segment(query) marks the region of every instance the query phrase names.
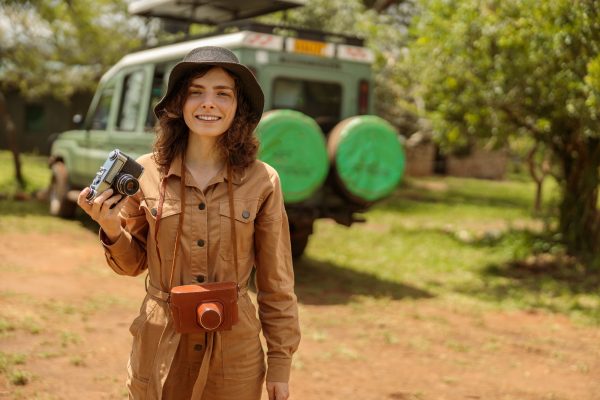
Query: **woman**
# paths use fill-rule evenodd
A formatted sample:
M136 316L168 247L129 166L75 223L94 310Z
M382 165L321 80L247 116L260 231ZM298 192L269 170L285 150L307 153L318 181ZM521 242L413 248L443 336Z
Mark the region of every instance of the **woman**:
M274 169L256 159L258 144L253 132L262 114L264 99L262 91L252 72L228 50L220 47L201 47L190 52L171 72L166 95L153 109L158 119L157 137L152 154L142 156L137 161L146 168L140 179L140 192L124 201L109 189L89 204L85 201L89 188L81 192L78 203L100 226L100 236L109 266L119 274L135 276L148 269L147 292L138 317L132 323L133 346L128 365L128 386L131 399L222 399L259 400L266 374L266 388L270 400L286 400L289 396L288 383L292 358L300 339L291 255L288 223L278 176ZM168 303L170 289L174 286L198 283L234 281L239 285L238 312L239 320L231 330L206 333L180 334L176 332ZM259 321L247 291L249 276L255 265ZM267 343L267 367L265 372L264 355L259 337L261 327Z

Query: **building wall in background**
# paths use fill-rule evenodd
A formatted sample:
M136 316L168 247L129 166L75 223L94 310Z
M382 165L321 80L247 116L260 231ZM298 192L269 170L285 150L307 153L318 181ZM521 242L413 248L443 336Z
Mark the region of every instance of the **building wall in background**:
M20 151L30 153L49 154L52 137L64 131L76 128L72 120L75 113L85 116L93 96L92 92L75 93L67 103L51 97L44 97L34 101L26 100L17 92L6 93L8 109L16 128ZM0 149L7 149L7 142L5 133L0 127Z

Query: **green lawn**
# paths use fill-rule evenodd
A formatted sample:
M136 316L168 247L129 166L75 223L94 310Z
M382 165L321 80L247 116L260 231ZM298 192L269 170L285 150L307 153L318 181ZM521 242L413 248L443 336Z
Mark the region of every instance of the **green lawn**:
M503 182L468 179L432 177L407 181L387 200L375 206L365 216L368 222L347 228L326 220L318 220L304 257L295 263L299 294L307 302L331 303L345 302L359 306L364 298L385 301L392 299L441 299L459 307L540 310L565 314L585 323L600 324L600 272L572 263L529 264L521 261L539 252L561 255L562 249L543 233L544 227L555 223L550 210L544 218L532 217L534 185L523 177ZM0 234L17 230L47 232L89 228L89 221L84 218L68 221L47 216L47 205L36 201L24 202L0 199ZM43 157L25 155L23 168L29 191L46 188L50 176ZM13 178L12 161L9 152L0 152L0 192L13 193L16 189ZM550 180L545 185L544 198L547 211L558 200L557 186Z
M432 177L410 180L391 197L366 213L367 222L347 228L325 220L317 222L305 258L300 264L319 271L322 279L327 276L327 269L337 271L337 282L326 283L330 292L346 292L339 281L348 286L348 292L383 298L441 298L460 307L490 307L532 310L537 309L566 314L586 323L600 324L600 274L596 271L586 271L582 265L551 262L547 265L519 263L538 252L560 255L563 249L544 234L544 226L555 224L549 215L541 219L532 217L534 185L527 180L497 182L469 179ZM547 181L543 195L547 208L557 201L558 193L555 183Z
M50 171L47 163L48 157L44 156L25 154L21 154L22 173L26 182L25 192L32 192L41 189L46 188L50 180ZM7 151L0 151L0 193L12 196L17 191L18 187L14 178L14 161L11 153Z

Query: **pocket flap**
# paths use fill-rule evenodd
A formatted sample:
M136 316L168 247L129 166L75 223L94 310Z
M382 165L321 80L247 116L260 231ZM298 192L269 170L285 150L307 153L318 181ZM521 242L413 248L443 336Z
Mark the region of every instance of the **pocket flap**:
M174 215L181 213L181 206L180 202L174 199L165 199L163 204L162 219ZM140 201L140 207L147 209L147 215L150 215L155 220L158 212L158 199L146 197Z
M243 223L247 223L253 221L256 217L258 199L234 199L234 210L235 214L234 218L238 221ZM230 213L229 200L220 202L220 215L230 217Z

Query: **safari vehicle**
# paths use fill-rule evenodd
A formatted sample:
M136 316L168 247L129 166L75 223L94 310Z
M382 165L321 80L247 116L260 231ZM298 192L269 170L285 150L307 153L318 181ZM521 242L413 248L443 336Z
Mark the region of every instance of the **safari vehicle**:
M212 45L227 47L255 73L265 93L265 113L256 130L260 142L259 159L272 165L280 175L290 227L294 257L301 255L311 234L314 221L319 218L330 218L341 224L349 226L359 220L355 214L366 210L375 202L388 196L400 181L404 167L404 154L397 133L389 123L373 114L371 71L372 55L359 38L303 29L282 28L250 22L222 25L219 33L182 42L144 50L126 55L102 77L81 130L68 131L59 135L52 145L50 161L52 176L50 195L50 213L62 217L71 217L76 211L75 201L78 191L88 186L110 151L117 148L134 158L151 151L155 119L152 110L165 91L170 69L191 50L199 46ZM138 2L131 3L138 15L149 12ZM166 0L152 0L153 5L170 2ZM150 8L159 16L161 8ZM263 2L271 7L273 2Z

